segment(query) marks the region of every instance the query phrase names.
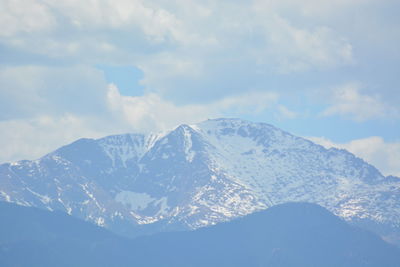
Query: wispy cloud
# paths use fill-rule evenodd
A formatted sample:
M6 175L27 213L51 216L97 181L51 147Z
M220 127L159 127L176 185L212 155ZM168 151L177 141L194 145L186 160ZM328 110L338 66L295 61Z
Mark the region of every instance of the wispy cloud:
M64 67L38 66L13 66L0 68L0 119L29 118L41 115L57 115L65 113L86 114L101 114L105 107L106 103L104 96L107 91L107 85L102 72L92 67L79 65Z
M143 133L168 130L182 123L195 123L210 118L248 114L255 114L273 108L277 105L278 95L272 92L254 92L241 95L232 96L209 103L201 104L177 105L153 93L146 94L141 96L122 96L115 84L107 85L107 90L103 92L103 96L105 104L102 109L96 109L101 114L68 108L59 110L48 116L46 112L40 113L24 114L23 118L14 117L6 120L0 120L0 145L2 149L0 156L0 162L27 158L30 159L37 158L61 146L80 138L85 137L97 138L105 135L129 132L139 132ZM93 92L95 97L99 97L102 91ZM51 105L57 105L60 99L52 99L56 102ZM74 111L69 114L68 110Z
M353 58L352 45L346 38L329 26L325 25L309 26L297 23L285 12L286 6L272 0L268 6L259 1L253 1L249 3L212 1L158 1L96 0L88 2L76 1L23 1L3 0L2 5L1 16L4 20L2 44L13 49L75 64L128 64L137 66L143 70L144 74L143 84L150 90L161 92L169 89L175 92L177 87L187 87L180 90L190 91L192 87L179 81L183 79L195 84L200 82L203 87L228 91L234 83L244 90L249 88L248 81L255 78L260 79L263 73L288 73L339 65L348 64ZM310 17L304 16L301 20L308 21ZM232 73L233 67L238 73Z
M396 10L396 1L358 0L319 1L315 0L228 1L170 0L94 0L90 1L64 0L1 0L0 5L0 116L0 135L11 142L4 141L3 159L16 157L11 155L11 145L25 144L37 156L45 151L36 147L33 141L20 135L11 136L9 129L48 138L53 147L83 135L61 130L67 127L91 136L128 131L146 131L168 128L184 122L193 122L216 116L243 116L255 114L280 121L304 118L300 115L308 110L323 109L321 121L327 117L348 118L361 122L374 119L399 118L397 83L398 56L397 47L400 40L399 22L395 19L386 20L387 10ZM120 66L134 66L144 74L140 82L145 93L134 97L122 96L116 87L109 87L97 65ZM294 103L293 94L304 99L314 87L322 88L326 97L315 101L309 99L293 107L284 103ZM381 70L374 65L381 56L385 60L391 59L395 62ZM376 77L378 82L365 91L361 84ZM384 86L379 82L388 80L388 72L394 77L391 86ZM20 146L21 155L29 156L28 150ZM368 71L358 73L358 63ZM346 84L331 91L332 84ZM358 80L360 84L345 83L349 80ZM354 16L354 9L361 11ZM390 45L395 48L385 50Z
M398 110L390 105L384 103L383 101L377 93L373 94L362 93L360 84L354 83L350 83L332 90L330 96L330 105L320 114L323 116L328 116L339 115L346 116L357 121L364 121L369 119L384 118L392 118L398 116L399 114Z

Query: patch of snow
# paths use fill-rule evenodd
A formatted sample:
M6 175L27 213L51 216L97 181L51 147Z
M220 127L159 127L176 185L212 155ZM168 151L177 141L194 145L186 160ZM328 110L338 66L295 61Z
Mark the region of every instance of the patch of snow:
M0 191L0 195L4 197L2 198L4 198L6 202L10 202L11 201L11 197L6 193L2 191Z
M84 184L79 184L84 191L85 193L92 201L101 212L105 212L105 208L101 206L101 205L94 195L94 193L89 191L90 188L89 187L90 184L86 184L88 183Z
M105 221L103 217L98 217L95 222L98 226L104 227L105 225Z
M142 153L142 156L154 146L156 142L165 136L170 131L162 131L164 132L156 133L151 133L147 135L146 134L144 145L144 149Z
M34 195L39 198L40 201L44 204L49 204L52 200L51 198L46 195L42 195L36 192L35 192L29 188L25 188Z
M194 157L196 153L192 150L192 136L190 131L187 127L183 127L184 139L184 149L186 157L186 159L188 162L192 162Z
M15 203L22 206L31 207L33 206L32 203L29 202L24 200L16 200L12 203Z
M170 209L170 208L167 203L168 200L167 197L162 197L162 198L155 202L154 204L156 205L160 205L160 209L157 213L156 216L162 215L166 215Z
M58 198L57 201L61 203L64 207L69 215L73 214L72 213L72 208L68 205L65 203L64 202L61 198Z
M163 132L157 134L151 133L147 135L137 134L133 134L117 135L105 137L97 140L99 144L108 157L111 159L113 167L116 167L118 162L121 162L122 166L126 168L128 161L134 159L138 161L153 147L156 142L167 133Z
M142 210L146 208L151 203L156 200L156 199L145 193L140 193L129 191L121 191L115 196L115 200L125 205L129 205L132 210Z

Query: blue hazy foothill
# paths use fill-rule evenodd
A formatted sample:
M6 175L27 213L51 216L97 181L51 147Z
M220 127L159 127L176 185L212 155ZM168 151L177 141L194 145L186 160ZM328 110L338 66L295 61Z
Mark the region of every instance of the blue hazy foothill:
M400 250L371 233L349 225L320 206L306 203L290 203L278 205L263 211L228 222L194 231L164 233L141 237L131 240L112 234L106 230L59 212L51 212L34 208L23 207L0 201L0 210L2 217L0 224L0 266L139 266L143 267L150 266L247 266L289 266L353 266L399 266L400 258Z

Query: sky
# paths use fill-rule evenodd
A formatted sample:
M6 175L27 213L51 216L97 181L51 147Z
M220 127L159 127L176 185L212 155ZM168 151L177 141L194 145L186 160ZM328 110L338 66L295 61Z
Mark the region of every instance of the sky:
M400 175L400 48L400 2L396 0L229 0L84 0L0 0L0 116L0 162L37 158L61 146L83 137L96 138L112 134L168 130L182 123L195 123L209 118L232 117L269 123L293 134L308 138L327 147L337 147L346 149L374 165L385 175Z

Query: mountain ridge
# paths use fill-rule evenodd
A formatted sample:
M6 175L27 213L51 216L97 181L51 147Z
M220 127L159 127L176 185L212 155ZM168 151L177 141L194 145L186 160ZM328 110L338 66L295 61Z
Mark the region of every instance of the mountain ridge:
M305 203L285 203L227 222L191 231L160 233L149 236L143 236L130 240L113 234L104 229L59 212L51 212L30 207L24 207L0 201L0 213L8 215L0 222L0 266L147 266L239 266L352 266L397 266L400 259L400 249L385 242L377 236L364 230L349 225L325 209L315 204Z
M181 125L168 132L147 135L139 134L114 135L98 139L81 139L60 148L35 161L26 161L0 165L0 199L28 206L33 206L54 210L63 210L72 215L105 227L121 234L131 235L132 229L155 228L151 231L194 229L232 219L285 202L304 201L316 203L327 208L335 214L351 222L368 221L370 229L377 225L385 225L385 229L397 233L400 223L400 180L384 177L376 168L345 150L327 149L301 137L297 137L266 123L255 123L237 119L214 119L191 125Z

